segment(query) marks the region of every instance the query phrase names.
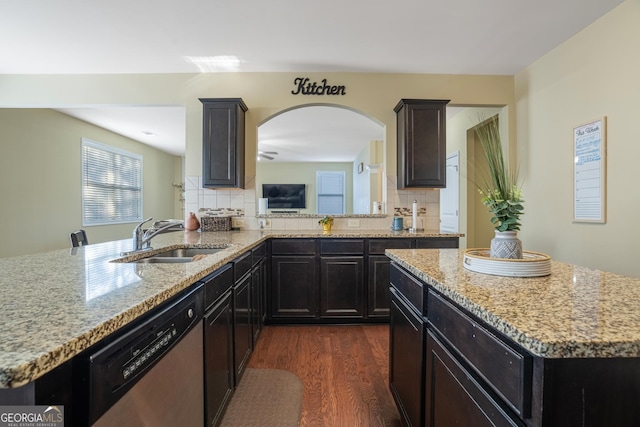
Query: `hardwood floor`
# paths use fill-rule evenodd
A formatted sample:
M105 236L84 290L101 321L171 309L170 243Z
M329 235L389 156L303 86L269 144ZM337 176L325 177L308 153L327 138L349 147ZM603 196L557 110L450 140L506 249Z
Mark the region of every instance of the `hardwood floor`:
M380 426L401 427L400 417L388 387L389 325L339 326L328 325L316 326L274 326L265 327L248 365L249 368L271 368L288 370L296 374L302 381L304 388L301 427L375 427Z

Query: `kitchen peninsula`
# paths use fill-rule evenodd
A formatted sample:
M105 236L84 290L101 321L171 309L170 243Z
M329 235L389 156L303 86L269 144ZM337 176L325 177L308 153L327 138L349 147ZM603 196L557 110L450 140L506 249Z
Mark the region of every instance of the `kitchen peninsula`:
M314 260L319 267L324 261L331 272L331 262L340 263L358 258L357 266L364 267L370 258L378 263L385 259L388 271L389 261L384 255L384 247L458 247L458 235L427 231L420 233L394 232L387 230L337 230L325 235L321 230L197 232L176 232L159 235L152 240L153 251L126 257L125 262L171 249L190 247L222 249L195 261L184 263L147 263L123 262L121 253L132 250L131 239L96 244L44 253L0 259L0 291L3 299L2 328L0 332L0 401L4 403L12 391L28 388L39 380L64 367L76 356L119 331L196 284L215 275L219 271L227 271L229 264L252 267L251 255L261 247L271 249L271 243L278 241L276 252L283 254L291 243L307 243L307 250L315 251ZM345 317L340 313L324 313L338 322L349 321L351 312ZM367 271L361 268L358 273L363 287ZM260 260L268 259L272 254L262 251ZM355 320L373 313L365 310ZM313 318L322 321L322 316L318 314ZM279 323L291 320L285 316ZM60 373L63 379L70 371ZM388 288L388 276L383 287Z
M392 261L391 273L392 297L391 388L403 416L413 424L437 427L453 425L568 426L633 426L640 418L640 307L640 280L553 261L550 276L531 278L501 277L472 272L463 267L463 249L426 250L386 250ZM412 356L407 356L406 351L418 337L422 344L416 344ZM415 368L413 372L407 372L407 364ZM421 331L412 336L408 331Z

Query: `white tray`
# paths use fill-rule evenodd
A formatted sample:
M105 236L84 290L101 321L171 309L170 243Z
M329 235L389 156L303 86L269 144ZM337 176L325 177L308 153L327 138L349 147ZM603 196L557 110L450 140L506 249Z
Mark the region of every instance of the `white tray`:
M548 255L541 253L527 251L523 251L523 259L490 258L490 249L486 248L479 249L469 249L465 250L463 264L464 268L476 272L500 276L523 277L536 277L549 275L551 272L551 259Z

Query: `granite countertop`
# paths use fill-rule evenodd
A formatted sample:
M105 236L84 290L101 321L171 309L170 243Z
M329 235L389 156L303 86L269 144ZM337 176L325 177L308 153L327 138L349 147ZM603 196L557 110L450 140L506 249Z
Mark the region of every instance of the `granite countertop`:
M227 248L196 262L151 264L113 262L121 253L132 249L132 239L122 240L48 252L0 259L0 293L2 300L0 339L0 388L18 387L36 379L193 284L252 247L269 238L329 237L342 238L435 237L459 237L459 234L441 234L436 231L427 231L416 234L383 230L336 230L326 234L319 230L278 230L211 232L177 232L162 234L153 239L152 244L157 252L187 246Z
M472 272L463 267L464 249L417 249L397 250L386 250L387 256L447 297L451 299L535 355L551 358L624 357L640 357L640 279L628 277L564 263L551 260L551 275L542 277L530 278L504 277Z
M276 238L293 238L308 237L331 238L439 238L464 237L464 234L456 233L442 233L437 230L424 230L416 232L385 230L368 230L355 228L353 229L334 229L326 234L322 229L304 230L270 230L268 229L262 230L265 235Z

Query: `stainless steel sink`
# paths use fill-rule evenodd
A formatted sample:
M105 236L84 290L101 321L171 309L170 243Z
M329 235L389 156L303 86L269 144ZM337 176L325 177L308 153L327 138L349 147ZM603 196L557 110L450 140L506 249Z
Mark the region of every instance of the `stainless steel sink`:
M132 262L139 263L186 263L194 261L191 257L158 257L154 256L151 257L140 259Z
M190 258L196 255L206 254L213 254L225 249L227 247L223 247L219 248L183 248L175 249L159 253L153 256L162 258L167 257L173 257L182 258L186 257Z
M136 260L130 262L141 263L186 263L194 261L193 257L197 255L207 255L216 253L227 248L228 246L223 247L213 248L184 248L174 249L156 254L148 257Z

